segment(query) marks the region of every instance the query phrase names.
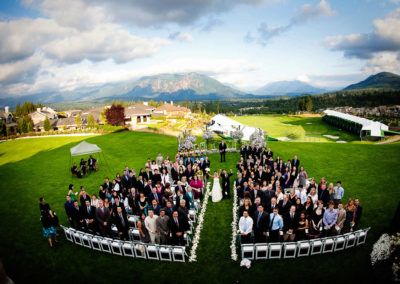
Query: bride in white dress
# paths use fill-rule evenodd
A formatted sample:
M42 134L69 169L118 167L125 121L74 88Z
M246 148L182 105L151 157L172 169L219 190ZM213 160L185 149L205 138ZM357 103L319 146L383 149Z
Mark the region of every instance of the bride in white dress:
M219 176L220 178L221 169L219 173L219 175L215 170L214 175L214 176L209 175L209 177L214 179L214 181L212 190L211 194L213 203L214 202L218 202L221 201L223 196L222 194L222 190L220 185Z

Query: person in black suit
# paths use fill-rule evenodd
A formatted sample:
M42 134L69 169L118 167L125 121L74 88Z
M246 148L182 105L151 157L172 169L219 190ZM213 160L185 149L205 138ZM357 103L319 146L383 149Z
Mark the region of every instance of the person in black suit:
M229 199L231 198L230 193L230 177L233 175L232 170L231 168L229 175L226 170L223 170L221 177L222 177L222 188L223 198L227 198Z
M254 231L254 237L255 243L264 243L266 242L268 227L269 229L269 215L264 211L264 207L260 204L257 209L258 212L255 213L254 218L254 223L253 227Z
M292 204L291 203L288 199L288 195L286 194L283 195L283 200L280 200L279 203L279 213L281 216L285 216L290 210Z
M300 159L299 161L296 154L294 157L294 159L292 159L291 164L292 168L295 167L296 167L296 176L300 168Z
M151 202L151 204L148 208L148 210L152 210L153 211L155 215L159 215L160 209L161 211L161 206L159 204L156 200L157 199L153 199Z
M227 146L226 145L224 140L223 139L219 145L220 159L220 161L221 163L226 161L225 158L225 154Z
M156 200L158 204L161 202L162 198L161 194L158 193L156 187L153 187L151 193L147 195L147 199L150 205L151 203L152 205L152 201L155 200Z
M262 184L264 180L267 180L266 173L263 169L264 168L260 165L257 172L255 174L257 180L256 181L260 184Z
M152 182L155 184L157 184L157 182L161 182L162 178L161 180L161 174L160 174L158 169L156 169L155 168L154 173L152 177Z
M96 210L96 220L98 224L100 234L104 237L106 236L110 236L111 234L111 216L109 208L105 207L104 208L104 204L103 200L99 200L99 206Z
M83 224L81 221L81 217L80 212L81 212L80 207L77 200L75 200L74 203L74 207L70 209L69 214L70 212L71 220L72 218L71 225L74 229L75 228L82 230L84 229ZM75 224L76 224L76 226L72 225Z
M116 226L118 230L121 240L129 240L129 236L128 233L129 229L129 225L128 220L126 215L123 211L121 206L117 206L117 211L113 213L113 222Z
M284 230L283 240L284 242L288 241L293 242L295 239L295 233L298 227L298 215L296 212L296 206L292 205L289 212L284 215L284 226L283 230Z
M167 201L166 203L166 207L163 208L164 211L165 209L165 214L170 218L168 219L172 219L172 215L174 210L173 205L174 204L170 201Z
M108 177L105 178L105 183L103 185L104 190L109 189L111 192L112 186L112 184L110 182Z
M240 149L240 156L244 158L246 157L246 150L245 145L242 145Z
M268 148L268 151L266 152L267 156L268 159L272 157L273 159L273 151L272 153L271 148Z
M144 177L140 175L138 178L138 179L136 183L136 187L138 191L138 193L143 192L144 192L144 188L145 186L143 178Z
M117 207L121 207L124 213L126 213L124 203L121 201L119 196L118 195L114 197L114 203L112 207L113 211L113 212L117 212Z
M318 192L318 200L320 200L325 204L323 205L327 207L330 200L330 196L329 192L326 188L326 184L322 184L319 189Z
M354 201L355 209L354 225L353 229L354 231L357 230L357 227L361 218L362 214L362 206L359 205L359 200L357 197Z
M148 183L148 180L151 180L153 175L152 172L148 166L147 165L144 174L143 172L143 177L144 181L147 181Z
M129 175L129 171L124 171L124 174L122 178L121 177L122 187L125 188L130 188L132 187L132 183L131 179Z
M178 190L177 196L176 199L176 207L175 205L176 210L178 209L180 205L180 201L183 200L185 200L185 205L187 208L188 210L190 207L190 201L188 196L184 194L185 193L181 190Z
M80 215L81 223L85 229L94 233L96 230L95 226L96 224L95 220L96 216L95 217L96 211L96 207L90 205L90 201L86 199L85 204L85 205L80 207Z
M153 192L152 191L152 190L154 186L153 187L152 181L150 178L148 181L147 179L147 184L144 188L144 191L143 191L146 197Z
M178 211L174 211L170 220L170 229L172 236L172 243L175 245L180 245L182 246L186 244L184 244L184 240L183 238L185 229L184 226L182 218L179 216Z
M235 183L237 194L239 199L243 199L244 197L244 180L242 176L242 173L238 172L237 175L238 176L236 180L235 179Z

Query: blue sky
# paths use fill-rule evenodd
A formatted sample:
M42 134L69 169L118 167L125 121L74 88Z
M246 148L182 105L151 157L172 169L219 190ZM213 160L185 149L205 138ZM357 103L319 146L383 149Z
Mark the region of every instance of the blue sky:
M133 0L110 1L106 0L1 0L0 5L0 76L0 96L5 97L24 95L42 92L70 91L79 88L133 80L142 76L169 73L199 72L247 91L256 89L270 82L281 80L300 80L322 88L333 89L343 87L380 71L400 72L400 0L339 1L327 0L292 1L288 0Z

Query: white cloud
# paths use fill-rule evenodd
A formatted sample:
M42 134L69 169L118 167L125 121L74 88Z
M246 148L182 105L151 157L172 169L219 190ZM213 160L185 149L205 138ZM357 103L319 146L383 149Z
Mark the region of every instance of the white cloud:
M363 72L367 74L374 74L385 71L389 72L393 72L399 74L400 72L400 53L392 52L379 52L381 53L374 54L371 59L369 59L366 65L363 69Z
M174 32L176 33L171 33L168 38L168 39L183 42L192 42L193 40L193 39L192 35L186 32Z
M261 23L257 31L258 35L257 37L253 37L253 35L249 32L245 35L244 40L247 42L253 42L255 39L258 44L265 46L272 38L276 37L285 32L298 25L302 25L308 22L309 20L321 17L329 17L334 16L337 12L331 9L330 4L326 0L322 0L316 5L306 4L301 7L292 17L287 25L273 26L268 26L265 22Z

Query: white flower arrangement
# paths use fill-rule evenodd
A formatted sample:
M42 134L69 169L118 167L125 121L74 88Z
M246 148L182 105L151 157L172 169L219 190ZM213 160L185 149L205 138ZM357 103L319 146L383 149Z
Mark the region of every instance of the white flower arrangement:
M196 136L193 135L189 135L189 134L185 136L184 141L190 141L191 143L195 143L197 139Z
M206 140L210 140L214 138L214 132L210 131L204 131L203 134L203 138Z
M391 244L391 239L389 235L385 233L386 234L383 234L373 246L373 249L370 256L371 260L371 264L374 265L379 261L388 259L390 257L391 249L390 250Z
M244 135L243 131L239 129L240 130L236 130L231 133L231 137L236 140L238 140L242 139Z
M235 187L236 182L234 182L233 189L233 207L232 211L233 215L233 220L231 225L232 227L232 234L231 247L230 245L231 251L231 258L233 261L237 261L238 257L237 253L236 244L238 225L238 199L237 193L236 186Z
M196 252L200 239L200 234L203 227L204 218L210 193L210 186L211 182L208 182L206 188L206 192L204 195L201 211L198 217L198 223L195 232L194 236L190 253L189 262L195 262L197 261L197 257Z

